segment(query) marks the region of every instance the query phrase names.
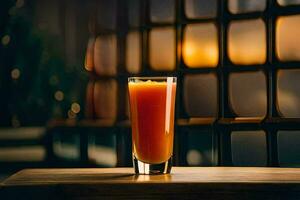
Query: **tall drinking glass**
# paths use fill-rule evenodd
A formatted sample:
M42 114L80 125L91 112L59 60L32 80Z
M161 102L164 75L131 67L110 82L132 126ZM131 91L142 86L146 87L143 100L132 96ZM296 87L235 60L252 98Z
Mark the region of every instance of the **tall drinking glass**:
M129 96L131 116L132 138L133 163L136 174L163 174L170 173L172 165L173 144L174 132L174 114L176 87L176 77L132 77L128 79Z

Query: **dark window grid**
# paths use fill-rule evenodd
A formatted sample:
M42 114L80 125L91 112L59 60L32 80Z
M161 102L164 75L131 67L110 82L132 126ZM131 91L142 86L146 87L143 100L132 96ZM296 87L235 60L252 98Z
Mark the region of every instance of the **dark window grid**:
M273 15L270 9L271 1L269 1L269 6L261 15L259 12L236 15L232 15L221 9L217 19L219 38L218 37L219 45L219 63L217 67L208 69L204 68L194 69L187 68L180 58L179 70L183 72L192 73L196 73L208 71L215 71L219 72L218 74L219 86L220 84L219 93L223 94L220 98L222 103L220 107L219 111L221 111L222 117L233 117L232 112L229 106L228 100L223 96L229 93L228 92L228 73L232 72L260 70L263 69L266 76L267 84L267 91L268 113L266 117L272 115L275 109L274 108L274 97L272 98L274 94L271 89L273 88L274 83L277 80L273 76L274 72L272 69L272 59L269 58L272 57L272 49L276 45L269 42L273 39L271 31L274 31L274 28L270 27L270 20L272 20ZM266 27L267 41L267 59L266 63L262 65L246 66L235 66L230 62L228 58L227 53L224 47L227 47L227 35L228 25L232 20L245 19L250 19L262 18L264 22ZM181 21L181 42L182 40L183 33L183 28L186 24L193 23L212 22L216 23L215 19L195 20L190 20L186 19ZM272 138L267 139L268 143L272 142ZM182 89L180 89L180 93L182 94ZM219 6L223 3L219 2ZM269 150L268 152L274 152ZM222 30L221 25L224 29ZM227 76L225 79L224 75ZM182 102L179 103L182 105ZM227 22L226 17L228 20ZM269 111L272 110L273 112Z
M267 107L266 116L265 114L264 118L269 118L269 114L268 116L269 110L269 106L270 96L268 92L270 90L269 87L270 87L269 80L269 72L267 69L263 69L262 67L262 69L244 70L235 69L228 72L228 71L224 73L225 81L224 85L227 90L227 95L223 98L226 98L226 102L228 102L222 106L224 106L225 113L224 114L224 118L232 118L239 117L234 111L230 102L229 91L229 78L230 74L235 73L246 73L251 71L262 72L263 72L264 75L266 80L266 89L267 103ZM258 117L260 117L259 115Z
M205 131L209 132L212 136L212 151L213 155L212 162L212 166L216 166L219 165L219 155L218 151L219 151L218 147L219 135L218 135L214 125L210 124L211 125L201 125L203 126L197 125L178 125L177 127L177 131L176 136L178 140L179 141L175 144L177 145L176 152L178 156L176 157L177 159L177 164L180 166L188 166L188 164L186 158L188 150L187 141L191 130L195 130L199 131L199 135L201 132Z
M118 126L118 130L116 132L116 136L117 144L116 142L117 154L117 166L125 166L127 167L132 166L132 143L131 132L131 128L127 126Z
M277 138L277 132L274 128L267 125L268 129L267 136L268 158L268 162L270 166L279 166L278 154L277 145L278 147Z
M116 126L112 127L108 127L90 126L87 127L79 124L75 125L63 125L48 128L46 136L47 136L47 140L46 144L46 160L49 165L54 167L61 166L89 167L98 166L90 161L88 155L88 137L91 135L116 134L116 145L117 161L117 166L126 166L130 165L128 161L128 154L130 157L131 147L131 143L128 143L127 139L129 136L130 142L131 140L130 135L128 135L128 128ZM78 161L67 161L64 159L56 156L53 151L53 139L54 135L72 135L79 136L80 140L79 146L80 152L80 156ZM124 142L126 139L126 143Z
M210 73L216 75L217 79L217 83L218 87L220 83L219 77L219 73L216 72L219 72L215 70L211 70L205 71L207 70L203 70L199 72L191 71L193 72L187 72L185 71L180 73L177 78L177 89L176 94L177 92L176 107L177 108L176 117L178 119L189 119L190 117L185 109L184 102L184 80L185 76L193 74L197 74L198 75L202 74L204 75ZM221 109L219 105L221 104L220 97L220 86L217 90L217 98L218 106L218 116L216 117L211 117L209 116L205 117L205 118L217 118L215 119L221 118ZM204 118L204 117L199 117L200 118Z
M181 163L183 153L180 146L182 142L183 137L183 133L180 130L179 126L175 125L174 130L174 142L173 147L172 164L175 166L182 166L182 161Z
M265 12L269 13L267 16L268 20L267 29L268 38L267 42L269 42L268 48L269 64L266 69L269 73L269 84L272 86L268 88L268 95L273 97L268 100L268 108L271 107L272 112L268 111L269 118L261 123L266 126L268 137L268 145L269 151L268 155L269 159L269 166L278 166L277 143L276 134L277 130L300 130L299 120L293 119L278 118L276 106L276 77L277 69L286 69L295 68L299 69L300 62L282 62L278 60L275 54L275 25L277 17L283 15L291 15L300 13L300 6L295 6L279 7L275 0L269 0L268 3L269 8ZM248 67L244 66L240 68L237 66L228 65L227 68L222 61L225 56L220 56L220 65L224 67L216 71L221 75L219 91L221 93L220 97L222 101L219 101L222 108L222 112L221 117L228 117L225 111L228 104L224 98L228 92L228 88L224 87L227 79L223 79L224 74L234 71L245 71L250 70L254 67L260 70L260 66L252 66ZM221 165L225 163L225 165L229 163L230 159L223 158L226 151L222 150L225 146L230 147L230 144L226 145L227 140L224 136L228 130L239 130L244 129L240 126L233 125L229 123L225 125L228 126L226 130L217 120L215 127L220 129L220 148L219 154L222 158L220 162ZM223 45L218 47L226 46L226 37L223 35L226 30L226 23L223 23L222 16L226 15L227 11L223 11L226 13L221 15L219 23L222 27L219 32L219 42ZM122 78L130 76L129 72L122 74L119 70L117 75L111 77L91 75L97 79L117 78L118 81L120 76ZM192 73L204 72L206 69L201 68L199 69L184 69L183 72ZM261 15L251 13L246 15L240 15L242 20L243 17L248 18L250 15L255 18L257 17L261 17ZM84 146L87 146L83 144L81 146L81 157L84 157L85 151ZM247 124L248 128L247 130L258 126L254 124ZM60 128L61 133L68 132L66 128ZM122 34L117 34L118 41L122 38ZM48 159L53 158L49 152ZM193 19L191 23L195 23L198 21ZM111 32L102 32L98 34L110 33ZM48 148L51 149L51 144L48 144ZM138 30L143 30L143 28L138 28ZM153 74L150 70L148 74ZM204 126L199 125L199 129ZM82 139L82 143L84 143L85 139ZM221 52L227 52L220 49ZM114 30L111 33L116 33ZM125 49L120 51L125 52ZM221 5L225 4L223 1ZM145 46L141 49L147 48ZM126 31L123 30L125 35ZM236 19L239 17L233 17ZM205 22L202 20L197 20L200 21ZM117 61L121 62L122 65L122 61Z
M270 140L271 138L273 139L274 135L271 131L265 124L259 123L240 123L238 124L225 124L219 125L217 129L219 134L220 140L221 140L219 148L219 157L220 157L219 161L219 165L224 166L233 166L232 156L231 141L231 137L232 131L256 131L261 130L265 132L266 134L267 150L266 148L267 156L267 166L277 166L277 143L274 144L273 140ZM276 152L273 151L275 150Z
M87 157L87 139L84 138L88 136L82 135L80 129L78 129L74 126L69 126L59 125L59 126L48 128L47 133L47 138L52 142L48 142L46 147L46 151L47 159L50 165L50 166L61 165L66 166L70 165L71 166L73 165L78 166L82 166L86 165ZM55 155L53 145L55 136L64 136L62 135L75 136L76 136L80 138L79 143L79 152L80 150L79 160L66 160Z
M268 138L270 142L269 143L269 147L271 152L271 156L270 161L273 165L271 166L279 166L278 153L278 145L277 141L278 131L283 130L287 130L291 131L292 130L297 131L295 130L300 130L300 120L298 119L293 119L281 118L283 119L278 118L274 118L267 121L266 122L266 126L269 131L270 131L269 138Z
M219 1L217 18L205 19L188 19L184 16L183 1L177 0L176 3L176 18L175 23L165 23L159 24L151 23L144 23L148 21L143 19L140 27L129 28L124 31L124 36L130 30L139 30L142 34L142 72L136 75L173 75L178 76L178 90L177 97L180 96L177 100L182 98L182 89L180 85L182 80L182 74L194 74L209 72L214 72L218 74L219 96L219 118L233 117L231 109L229 107L229 103L226 97L228 93L228 74L232 72L251 71L263 70L265 72L267 81L267 94L268 110L267 118L278 117L276 106L276 69L280 69L299 68L300 62L282 62L277 59L275 45L275 27L277 17L284 15L300 14L300 6L294 6L280 7L275 0L269 0L265 11L261 12L257 12L240 14L232 14L227 11L227 1ZM187 24L198 23L204 23L206 22L212 22L216 24L218 29L219 57L219 65L215 68L201 68L191 69L186 67L176 49L176 70L171 72L152 71L148 63L148 34L150 29L157 27L174 27L176 30L176 47L182 42L184 28ZM266 63L262 65L242 66L238 66L234 65L229 61L226 49L227 47L227 32L229 23L233 20L255 19L258 18L262 18L265 24L267 37L267 59ZM269 151L272 155L268 157L277 158L277 151L272 149L277 149L276 141L274 143L274 138L268 136L268 144L276 144L274 145L268 145ZM177 107L176 117L186 116L178 106ZM121 73L118 71L118 76L122 76L127 77L133 75L128 73ZM276 166L276 161L270 161L272 159L268 159L270 164ZM145 6L145 11L149 10L146 3L144 2L141 7ZM215 127L218 128L222 127L217 121ZM223 135L220 140L220 146L222 146L223 140ZM233 128L233 125L227 124L228 128L229 129ZM249 124L250 127L256 127L252 124ZM291 127L295 128L294 123L293 122ZM221 163L227 163L223 159ZM278 121L279 125L284 122ZM119 42L120 37L117 34ZM140 15L144 15L142 11ZM181 106L183 104L179 100ZM219 154L222 155L222 154L219 150ZM144 18L149 18L149 16Z

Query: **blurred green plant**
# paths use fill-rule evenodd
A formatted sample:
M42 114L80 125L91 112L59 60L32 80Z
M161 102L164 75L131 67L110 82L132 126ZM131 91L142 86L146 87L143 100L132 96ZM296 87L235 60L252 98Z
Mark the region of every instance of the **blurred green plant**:
M0 36L1 40L0 47L0 115L0 126L23 126L42 125L52 118L81 118L83 112L72 113L71 106L75 103L82 105L84 100L85 84L87 77L80 62L72 66L66 64L64 58L64 46L63 37L49 32L45 28L37 27L34 23L33 17L35 1L11 0L5 0L0 2Z

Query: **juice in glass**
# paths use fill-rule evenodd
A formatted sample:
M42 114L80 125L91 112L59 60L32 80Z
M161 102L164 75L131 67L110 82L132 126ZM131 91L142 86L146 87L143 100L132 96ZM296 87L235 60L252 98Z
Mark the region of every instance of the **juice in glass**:
M173 151L174 129L174 113L175 105L176 83L176 77L133 77L128 79L129 96L131 116L132 139L133 162L136 173L146 174L159 173L169 173L171 169L171 160Z

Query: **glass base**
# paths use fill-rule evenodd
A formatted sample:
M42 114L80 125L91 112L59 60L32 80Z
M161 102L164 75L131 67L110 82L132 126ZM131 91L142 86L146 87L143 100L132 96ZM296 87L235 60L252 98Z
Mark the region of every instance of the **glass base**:
M154 174L169 174L171 170L172 164L172 156L165 162L157 164L153 164L145 163L141 161L139 161L133 154L133 164L135 171L136 174L149 174L147 175Z

